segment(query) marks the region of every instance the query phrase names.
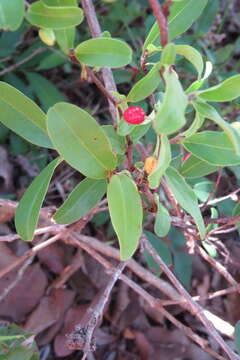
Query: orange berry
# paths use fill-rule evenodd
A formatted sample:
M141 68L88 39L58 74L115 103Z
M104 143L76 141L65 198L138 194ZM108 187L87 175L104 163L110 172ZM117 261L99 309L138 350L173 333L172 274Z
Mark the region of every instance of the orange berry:
M155 157L151 156L149 157L147 157L145 161L144 168L145 172L149 175L155 170L157 163L157 159Z

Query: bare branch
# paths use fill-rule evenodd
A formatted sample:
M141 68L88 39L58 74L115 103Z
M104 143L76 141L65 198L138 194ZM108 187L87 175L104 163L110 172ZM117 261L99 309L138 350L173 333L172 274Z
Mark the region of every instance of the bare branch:
M192 314L196 316L203 324L211 335L225 352L231 360L235 360L240 358L240 357L236 355L232 349L226 343L221 336L216 330L211 321L209 321L205 314L205 313L201 306L195 302L189 294L175 276L161 258L155 251L149 243L145 237L142 238L144 248L148 251L156 262L161 268L179 292L186 300L188 304L190 310Z
M81 2L87 21L91 34L93 38L100 37L102 32L96 14L94 6L92 2L92 0L81 0ZM113 76L111 69L105 68L103 68L102 71L103 80L107 91L117 91L116 85ZM117 115L116 109L115 107L109 99L109 110L113 120L116 121Z
M0 72L0 76L6 75L5 74L15 70L19 67L25 63L29 61L36 56L36 55L41 53L47 50L47 48L38 48L28 56L22 60L17 63L10 66L6 68Z

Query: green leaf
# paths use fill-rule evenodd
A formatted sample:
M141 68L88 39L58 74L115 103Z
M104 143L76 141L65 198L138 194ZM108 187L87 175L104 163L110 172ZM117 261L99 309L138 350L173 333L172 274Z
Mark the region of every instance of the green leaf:
M148 231L144 231L145 236L146 235L148 240L156 252L168 266L172 264L172 258L171 253L169 248L164 241L152 233ZM145 254L148 265L151 270L156 273L161 274L162 270L152 257L147 251L148 250L144 250L144 254Z
M59 164L62 160L58 158L54 160L45 168L41 172L33 181L24 194L20 201L16 211L15 222L16 229L22 240L27 241L32 241L34 234L35 229L37 225L40 210L48 189L50 181L53 175L55 169Z
M77 0L43 0L44 3L49 6L57 6L55 7L61 6L59 7L64 6L73 6L77 7L78 5Z
M69 28L57 30L54 31L56 38L56 40L58 44L61 49L65 54L69 54L69 50L73 48L74 48L74 44L76 32L76 28L74 27L70 28Z
M135 144L147 133L151 126L151 122L147 123L146 124L145 121L142 124L136 125L130 133L131 140L133 141L133 144Z
M165 237L168 233L171 227L171 218L167 209L158 201L158 210L156 214L154 226L154 231L157 236L161 237Z
M240 354L240 321L238 321L235 326L234 339L235 345L239 354Z
M121 173L116 175L111 178L108 186L107 195L110 215L113 227L117 235L120 246L120 256L121 260L127 260L132 256L137 249L142 230L143 213L140 195L136 186L132 179L128 175Z
M85 111L74 105L63 103L57 104L48 111L47 118L47 122L49 135L58 152L71 166L88 177L98 179L106 178L109 171L114 171L116 164L116 158L112 151L110 143L107 137L102 129L95 119Z
M30 142L39 146L50 148L52 148L52 145L47 135L46 126L46 116L42 110L31 100L19 91L10 85L4 82L0 82L0 110L1 114L0 121L7 127Z
M171 161L171 148L168 139L166 135L162 135L161 138L161 144L160 153L159 153L157 165L155 169L148 177L149 186L153 189L158 187L159 186L161 177L163 176Z
M214 184L212 181L208 180L204 180L199 182L198 182L194 185L193 189L197 197L201 202L205 202L208 198L211 192L214 188Z
M186 122L185 115L184 115L187 104L187 98L178 79L178 77L174 70L170 69L166 69L163 75L166 83L166 90L162 104L157 112L156 116L154 120L154 128L158 134L171 134L179 130Z
M189 213L194 219L198 228L200 235L201 239L204 239L206 233L204 224L203 220L198 204L196 196L193 190L186 182L176 169L169 167L166 172L165 175L167 183L174 195L176 199L183 209Z
M185 287L186 287L190 290L191 281L192 275L192 256L187 253L186 250L187 246L185 238L180 230L172 226L170 231L168 235L168 237L170 240L171 251L173 252L174 265L173 268L174 269L174 273Z
M207 118L215 122L218 126L222 128L229 138L237 154L240 154L240 135L237 130L223 119L218 113L215 108L211 106L208 104L200 102L194 102L193 105L194 106L196 111L202 116Z
M65 101L65 98L63 94L49 81L42 76L36 73L27 72L26 75L33 92L35 93L37 97L40 101L45 112L46 111L50 108L50 107L54 105L58 102Z
M24 0L16 0L12 1L0 0L0 28L6 30L16 31L20 26L22 22L24 15Z
M185 131L180 134L180 136L184 136L187 137L191 136L198 131L198 129L202 127L203 124L205 119L202 117L201 117L197 112L194 120L190 127Z
M66 28L70 28L74 26L79 25L83 20L83 12L80 8L72 6L48 6L41 1L36 1L29 7L26 16L27 20L33 25L44 28L50 28L56 30Z
M67 59L65 57L54 52L55 53L51 52L53 53L48 54L41 60L40 60L39 64L36 69L37 70L47 70L53 68L54 68L65 63L66 63Z
M187 150L200 159L212 165L219 166L237 165L240 164L240 156L236 154L231 142L227 136L224 132L208 131L197 133L188 138L183 141L183 145Z
M171 6L170 11L169 22L168 20L169 28L169 40L173 39L180 35L189 29L196 19L200 16L208 1L209 0L203 0L199 1L193 0L184 0L180 2L176 2ZM148 45L154 42L159 36L159 28L156 22L152 27L145 41L144 45L144 49L146 49Z
M123 137L117 134L116 130L115 130L113 125L103 125L102 128L109 139L113 150L115 152L118 154L124 155L126 150L125 148L126 142L125 137Z
M192 154L191 154L189 158L185 161L183 163L180 170L181 175L186 178L198 178L215 172L218 170L218 166L211 165L207 162L199 158Z
M53 218L57 223L62 224L70 224L78 220L88 214L98 203L106 192L107 188L107 184L106 180L95 180L86 178L78 184L70 194L67 199L62 206L58 209Z
M166 66L174 65L175 64L176 56L176 48L175 44L171 43L169 43L162 49L161 60L161 65Z
M70 49L74 47L74 43L76 30L75 27L71 27L73 28L65 28L60 30L56 30L54 31L56 38L56 40L58 44L62 51L66 54L68 54ZM78 5L77 0L44 0L44 3L49 6L71 6L78 7Z
M231 101L235 99L240 96L240 75L236 75L227 79L221 83L206 90L198 91L198 95L201 99L214 102L222 102Z
M208 1L208 3L203 13L199 19L197 23L197 35L198 37L203 36L210 31L211 28L213 24L216 19L216 17L219 12L219 8L220 4L218 3L221 1L217 0L210 0L212 1Z
M197 71L198 75L198 79L200 79L201 78L204 67L204 65L202 57L199 51L198 51L193 47L189 45L176 45L176 53L183 56L190 62L191 62Z
M148 73L133 86L127 97L127 101L130 102L136 102L141 101L143 100L149 96L156 90L160 83L161 79L159 70L160 70L160 63L156 63Z
M187 95L198 90L204 83L205 81L210 75L212 73L213 67L212 63L209 61L207 61L205 65L205 72L203 77L202 78L195 81L189 86L185 92L186 96Z
M122 67L130 63L132 59L132 51L128 44L120 40L111 38L98 38L85 41L79 44L76 48L76 56L79 61L90 66L104 67L108 67L115 68Z
M214 258L218 256L218 254L217 249L215 245L207 241L202 241L202 245L203 247L206 251L210 257Z

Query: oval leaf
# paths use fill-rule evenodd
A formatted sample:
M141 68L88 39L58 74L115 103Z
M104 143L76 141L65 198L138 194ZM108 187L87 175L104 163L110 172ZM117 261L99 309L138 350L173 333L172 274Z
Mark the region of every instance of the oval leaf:
M180 2L176 2L171 6L170 10L170 14L168 23L169 27L169 41L180 35L189 29L195 21L201 14L203 10L207 4L208 0L203 0L199 1L193 0L184 0ZM144 49L146 49L148 45L154 42L159 36L159 27L156 22L152 27L145 41L144 45ZM191 16L188 15L191 14Z
M197 71L198 75L198 79L200 79L201 78L204 66L203 60L201 54L193 47L189 45L177 45L175 47L176 49L176 53L180 55L185 57L189 62L191 62Z
M68 54L70 49L74 48L74 43L76 30L75 27L71 27L73 28L66 28L54 31L56 39L57 42L62 51L66 54ZM49 6L73 6L78 7L78 5L77 0L44 0L44 3Z
M45 168L41 172L33 181L24 194L20 201L16 211L15 222L16 229L22 240L27 241L32 241L34 234L35 229L37 225L40 210L48 189L50 181L53 175L55 169L62 160L58 158L53 161Z
M194 134L183 141L183 144L186 149L197 157L208 163L212 165L221 166L237 165L240 164L240 156L236 154L231 142L227 136L224 132L206 131Z
M116 164L116 159L111 149L111 146L103 130L93 117L85 111L74 105L63 103L57 104L48 111L47 122L49 135L58 152L71 166L88 177L98 179L106 178L109 171L114 171Z
M225 121L218 113L215 108L209 105L209 104L198 102L194 102L193 104L195 108L195 109L200 115L209 119L213 121L220 127L221 127L228 137L232 144L235 149L236 153L240 155L240 135L236 129Z
M52 148L51 142L47 134L46 127L46 116L42 110L31 100L19 91L10 85L4 82L0 82L0 108L1 114L0 121L7 127L30 142L39 146L50 148Z
M107 188L107 184L106 180L98 180L90 179L86 178L78 184L70 194L67 199L62 206L58 209L53 218L57 223L62 224L70 224L78 220L88 214L98 203L106 192Z
M161 58L161 65L164 66L173 65L175 64L176 56L176 48L175 44L171 43L169 43L162 49Z
M217 85L206 90L200 91L198 94L199 97L205 100L215 102L222 102L231 101L235 99L240 96L240 75L236 75L227 79L221 83Z
M76 33L76 28L74 27L70 28L69 28L57 30L54 31L56 38L56 40L59 46L64 53L68 55L70 49L74 48L75 37Z
M196 178L208 175L209 174L216 172L218 170L218 166L211 165L207 162L191 154L189 158L185 161L184 161L182 166L180 170L181 175L186 178Z
M158 187L160 183L160 180L166 170L170 164L171 160L171 149L167 136L163 135L161 137L161 146L159 155L157 165L155 169L148 177L149 186L153 189Z
M194 219L198 228L200 236L203 241L206 232L202 216L199 207L196 196L193 190L187 183L184 179L178 172L175 168L169 167L165 174L166 180L169 187L173 193L176 199L183 209L189 213Z
M166 91L163 102L158 111L154 120L154 126L157 133L162 134L171 134L179 130L186 122L185 115L184 115L187 104L187 98L178 79L177 74L172 69L168 68L164 73L164 77L166 84Z
M75 26L80 24L83 20L83 12L80 8L73 6L49 6L41 1L36 1L29 7L26 16L27 20L33 25L44 28L49 28L58 30L59 29L67 28Z
M127 97L127 101L130 102L136 102L144 100L144 99L152 94L156 89L158 87L161 80L160 73L159 74L160 64L156 63L148 73L133 86Z
M157 236L161 237L165 237L168 233L171 227L171 218L167 209L158 201L158 210L156 214L154 226L154 231Z
M109 67L113 68L122 67L130 63L132 58L132 51L128 44L120 40L111 38L99 38L95 39L91 39L83 42L78 45L75 50L77 59L81 62L90 66L105 67Z
M0 27L1 29L14 31L18 29L20 26L22 22L24 15L24 0L18 0L12 1L0 0Z
M137 249L142 230L142 225L143 213L140 195L136 186L132 179L127 174L122 173L113 176L110 181L108 186L107 195L110 215L113 227L117 235L120 246L120 258L124 261L131 257Z
M113 151L118 154L124 155L126 151L125 145L126 147L126 141L125 137L118 135L113 125L103 125L102 128L107 136L111 144Z

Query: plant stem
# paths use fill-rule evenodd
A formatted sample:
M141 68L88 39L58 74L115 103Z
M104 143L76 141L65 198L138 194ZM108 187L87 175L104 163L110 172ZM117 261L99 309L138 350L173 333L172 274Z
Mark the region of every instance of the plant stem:
M159 3L157 0L148 0L149 3L152 9L154 15L157 21L159 27L161 42L162 47L165 47L168 43L168 26L167 19L163 13L163 12Z
M94 6L92 0L81 0L81 4L85 14L86 18L91 34L93 38L100 37L102 32L96 14ZM111 69L106 68L102 68L101 72L102 72L103 79L105 87L107 91L117 91L116 85L113 76ZM109 111L114 122L116 122L117 118L117 111L115 107L112 102L108 98L109 102Z
M189 310L199 319L219 345L225 352L231 360L235 360L239 358L223 339L219 333L215 329L212 323L207 318L203 310L200 305L196 303L171 271L161 258L155 251L151 245L144 236L142 237L143 245L146 250L147 250L169 279L182 296L185 298L189 306Z

